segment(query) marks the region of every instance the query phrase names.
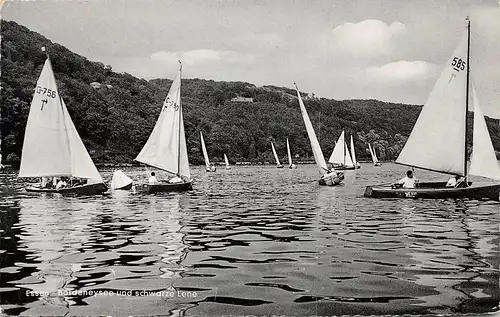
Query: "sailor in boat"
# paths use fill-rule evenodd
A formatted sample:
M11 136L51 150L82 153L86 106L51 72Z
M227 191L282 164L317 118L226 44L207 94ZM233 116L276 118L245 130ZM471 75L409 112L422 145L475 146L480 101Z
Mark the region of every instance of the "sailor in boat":
M154 184L158 184L158 181L155 175L155 172L151 172L150 176L148 180L148 183L152 185Z
M449 179L445 186L445 187L456 188L461 187L465 187L466 183L465 182L465 178L460 176L461 175L455 175L455 176Z
M416 188L418 185L419 180L418 179L414 177L413 172L410 170L408 170L406 174L408 175L397 182L391 185L392 188Z
M337 173L334 169L329 169L326 174L325 174L320 178L327 184L325 185L332 186L333 184L337 185L340 184L340 178Z
M65 178L61 178L58 182L56 186L56 189L66 188L68 184L69 183L67 183Z

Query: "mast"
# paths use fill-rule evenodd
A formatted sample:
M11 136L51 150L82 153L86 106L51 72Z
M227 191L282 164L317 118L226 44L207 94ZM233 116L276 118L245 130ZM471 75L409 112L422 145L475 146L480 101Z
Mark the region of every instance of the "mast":
M465 112L465 131L464 154L464 171L465 183L467 186L467 171L468 153L467 149L468 137L468 131L467 127L468 115L469 93L469 88L470 66L470 22L469 17L466 18L467 24L467 62L466 68L467 66L466 75L466 89Z
M181 151L181 141L180 143L181 134L182 106L181 99L179 95L179 119L178 148L178 160L177 177L180 177ZM180 60L179 61L179 87L179 91L181 87L182 71L182 64Z

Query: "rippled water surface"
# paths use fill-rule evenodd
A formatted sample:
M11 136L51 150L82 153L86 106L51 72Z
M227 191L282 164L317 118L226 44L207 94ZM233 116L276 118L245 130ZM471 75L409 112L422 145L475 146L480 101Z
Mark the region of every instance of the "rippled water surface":
M319 187L316 182L318 176L314 166L301 164L297 170L279 169L269 166L237 167L208 174L199 168L192 170L196 181L192 192L149 195L138 195L124 191L93 197L65 197L58 195L30 195L13 192L0 196L0 307L4 313L15 315L212 315L231 314L302 315L467 313L497 311L499 299L499 203L451 200L379 200L362 197L366 184L389 182L402 177L405 168L388 163L379 168L364 163L359 171L347 171L344 185L337 187ZM13 173L4 171L0 176L0 185L22 187ZM418 172L420 179L447 179L437 174ZM132 176L142 176L143 169L125 171ZM109 179L112 171L102 172Z

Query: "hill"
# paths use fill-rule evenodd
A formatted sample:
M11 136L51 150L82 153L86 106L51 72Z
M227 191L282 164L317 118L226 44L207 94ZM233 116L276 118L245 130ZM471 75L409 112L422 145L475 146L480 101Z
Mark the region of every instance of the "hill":
M2 21L1 72L1 132L4 163L17 163L21 155L25 126L33 91L46 56L40 49L44 45L50 54L60 93L64 99L75 125L92 157L96 163L131 163L146 141L154 125L171 82L167 79L143 80L126 73L114 73L111 66L89 60L12 21ZM224 152L233 161L273 161L269 141L274 142L280 156L286 157L286 138L289 138L293 154L300 159L309 159L312 155L294 89L272 86L257 87L253 84L242 82L219 82L201 79L182 79L182 99L190 164L200 164L203 160L200 146L199 131L203 132L210 157L221 162ZM382 161L395 159L405 142L420 112L421 106L389 103L373 100L347 100L341 101L315 97L303 92L304 100L324 153L328 157L341 131L345 130L347 135L353 135L358 159L369 160L367 142L374 144ZM495 148L500 150L500 131L497 121L488 119L488 124ZM237 97L252 98L252 102L231 101Z

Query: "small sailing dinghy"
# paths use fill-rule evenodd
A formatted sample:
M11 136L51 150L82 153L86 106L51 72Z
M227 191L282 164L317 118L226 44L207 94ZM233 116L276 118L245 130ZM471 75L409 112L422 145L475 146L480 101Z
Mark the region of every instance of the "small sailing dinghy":
M133 180L120 170L116 170L113 174L112 180L111 183L111 188L114 190L128 190L132 188Z
M353 137L351 134L350 146L352 157L352 161L354 166L358 169L360 168L360 163L357 161L355 151Z
M446 187L446 182L434 182L420 183L417 188L407 189L399 189L388 186L367 186L364 196L377 198L392 197L431 198L435 199L452 198L484 199L499 200L500 186L498 182L491 184L473 184L467 181L467 175L473 175L480 176L500 181L500 170L483 114L480 107L474 86L469 83L470 73L469 63L470 41L470 22L467 18L467 30L458 45L434 87L427 102L424 106L408 139L395 163L464 177L463 186L453 187ZM469 169L467 169L467 152L466 147L468 136L466 125L468 113L469 93L470 85L472 89L472 99L474 106L473 143L473 150ZM446 123L445 128L441 123Z
M292 159L291 152L289 144L289 141L287 137L287 150L289 166L289 169L295 169L297 168L295 164L293 164Z
M274 145L272 141L271 143L272 151L275 159L276 161L277 168L282 168L284 167L280 162L276 151Z
M231 169L228 158L227 157L225 153L224 156L225 166L227 170Z
M170 180L162 180L154 182L138 184L136 187L137 192L144 193L167 192L192 190L192 185L184 129L181 100L180 96L181 88L182 64L180 64L179 71L171 86L167 96L164 102L158 119L149 138L141 151L138 155L135 160L174 175Z
M26 186L26 192L73 194L91 195L104 193L108 189L85 147L70 117L65 104L59 93L48 53L46 60L36 86L29 113L25 133L19 174L18 178L41 177L41 186ZM59 183L56 178L60 178Z
M201 145L206 167L206 172L214 172L216 171L216 167L212 164L210 163L207 151L204 140L202 132L200 130Z
M378 159L376 155L376 153L375 148L370 145L370 143L368 143L369 150L371 155L374 166L381 166L381 164Z
M352 161L351 157L347 148L347 144L345 143L344 130L337 141L330 157L328 161L329 163L333 164L334 169L339 170L353 170L356 168Z
M317 138L313 127L300 94L299 90L296 84L295 84L301 112L305 125L309 140L310 140L312 150L315 161L320 173L322 176L318 182L321 186L332 186L339 185L344 178L343 172L336 172L334 176L328 168Z

